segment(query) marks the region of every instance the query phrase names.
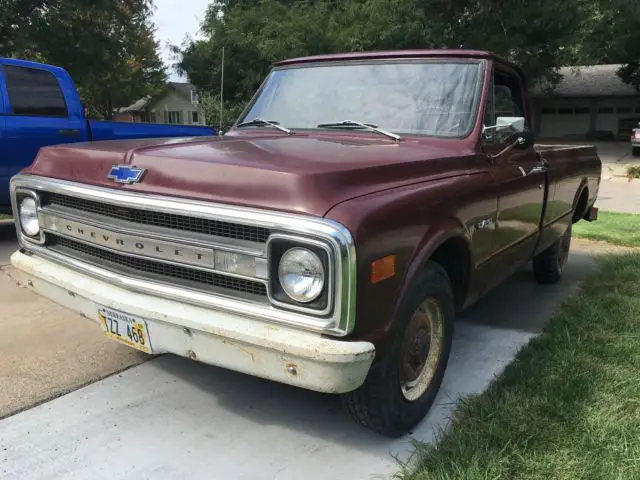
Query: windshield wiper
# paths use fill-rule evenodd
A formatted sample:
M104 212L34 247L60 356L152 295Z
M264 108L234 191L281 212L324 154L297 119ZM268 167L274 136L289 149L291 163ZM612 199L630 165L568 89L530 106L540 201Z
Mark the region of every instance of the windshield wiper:
M265 120L258 118L245 122L239 123L241 124L236 125L236 128L240 128L248 126L269 126L273 127L290 135L295 133L291 130L282 126L276 121L271 121Z
M364 123L350 120L346 120L341 122L327 123L318 124L316 128L365 128L374 131L398 141L403 139L398 135L384 130L377 127L377 125Z

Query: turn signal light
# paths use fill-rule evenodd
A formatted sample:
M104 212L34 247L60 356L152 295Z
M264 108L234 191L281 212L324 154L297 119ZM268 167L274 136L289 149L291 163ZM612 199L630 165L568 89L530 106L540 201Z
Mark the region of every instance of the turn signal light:
M392 277L396 274L396 255L391 255L372 262L371 267L371 283L375 284Z

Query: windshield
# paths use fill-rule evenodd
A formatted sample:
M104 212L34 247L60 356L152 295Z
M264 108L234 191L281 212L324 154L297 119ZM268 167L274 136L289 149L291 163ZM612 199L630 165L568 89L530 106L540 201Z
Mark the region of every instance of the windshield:
M246 122L256 118L269 120L291 129L315 129L320 124L350 120L372 124L398 134L413 134L444 137L463 137L470 132L475 119L482 78L482 64L478 61L453 62L433 61L398 63L370 63L333 65L301 66L272 71L259 94L241 121Z

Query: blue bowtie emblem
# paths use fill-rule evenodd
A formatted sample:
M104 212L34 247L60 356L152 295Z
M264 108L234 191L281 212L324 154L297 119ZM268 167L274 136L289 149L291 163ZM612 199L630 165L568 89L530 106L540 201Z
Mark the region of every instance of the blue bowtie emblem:
M146 169L144 169L133 167L126 165L113 165L110 170L107 178L115 181L119 183L136 183L140 181Z

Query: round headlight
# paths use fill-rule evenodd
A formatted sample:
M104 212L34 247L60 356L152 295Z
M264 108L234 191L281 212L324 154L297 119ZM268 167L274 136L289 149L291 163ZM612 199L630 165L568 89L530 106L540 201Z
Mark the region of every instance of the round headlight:
M318 255L309 250L295 247L288 250L283 254L278 267L279 281L285 293L292 299L298 302L307 303L316 299L322 292L325 280L325 274L323 265Z
M40 231L36 202L34 198L30 197L26 197L20 202L19 213L20 223L23 231L26 235L34 237L38 235Z

